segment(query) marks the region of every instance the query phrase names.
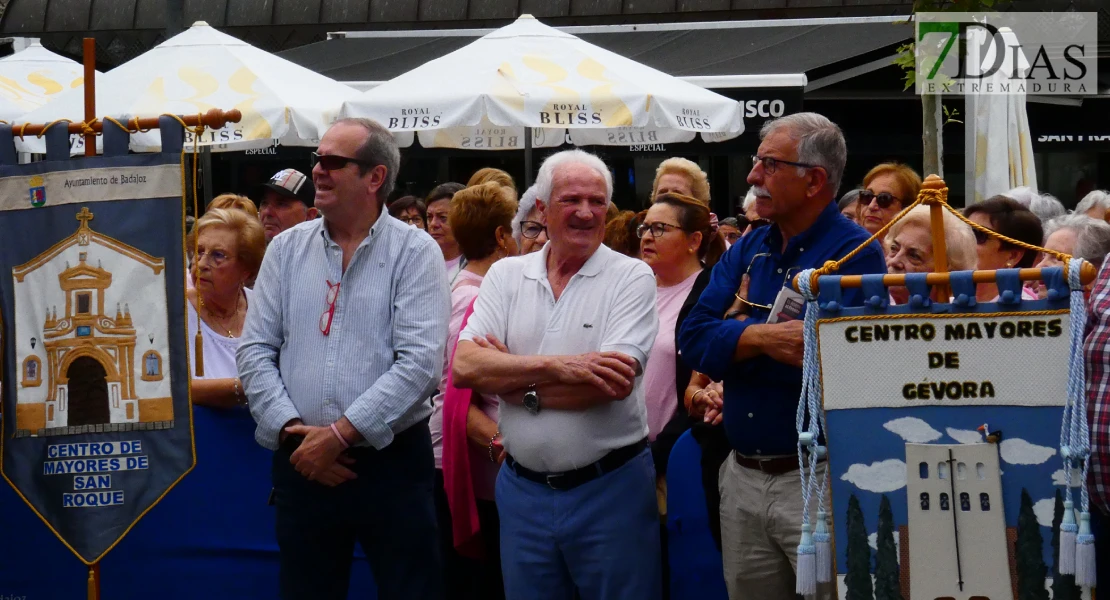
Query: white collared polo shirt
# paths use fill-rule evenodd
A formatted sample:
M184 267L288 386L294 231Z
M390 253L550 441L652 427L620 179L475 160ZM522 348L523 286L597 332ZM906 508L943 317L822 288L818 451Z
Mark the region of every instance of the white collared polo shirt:
M471 316L459 341L492 334L505 343L510 353L517 355L571 355L613 350L627 354L645 366L658 329L655 277L649 266L639 260L629 258L602 245L570 280L557 302L548 281L547 262L550 243L540 252L498 261L490 269L483 282ZM582 411L544 410L533 416L524 407L500 401L499 429L507 452L524 467L541 472L561 472L591 464L611 451L646 438L648 429L641 375L637 377L629 397Z

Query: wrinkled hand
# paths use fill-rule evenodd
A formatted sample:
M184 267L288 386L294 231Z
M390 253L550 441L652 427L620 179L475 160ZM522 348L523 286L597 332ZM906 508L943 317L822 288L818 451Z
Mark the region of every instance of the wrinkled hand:
M723 388L718 383L713 383L694 395L693 402L692 401L695 414L701 414L705 423L715 425L719 424L722 420L723 397L721 392Z
M793 366L802 367L804 347L803 330L803 320L792 320L780 323L765 325L763 348L764 353L776 361Z
M478 337L471 340L477 345L482 348L496 350L500 352L508 354L509 353L508 349L497 337L492 334L488 334L483 338Z
M557 378L560 383L571 385L582 384L592 385L612 397L617 398L627 397L631 392L636 375L637 362L625 353L611 352L594 352L578 355L560 357L556 373Z
M737 295L740 298L735 298L732 304L726 312L727 315L739 312L733 319L739 321L744 321L748 319L751 310L750 306L739 299L748 300L750 281L750 277L744 273Z
M285 428L285 432L291 435L304 435L304 440L291 456L290 462L299 473L311 481L316 481L324 485L333 486L357 478L356 474L346 467L354 463L349 457L339 458L343 447L329 427L317 427L302 425L294 425Z

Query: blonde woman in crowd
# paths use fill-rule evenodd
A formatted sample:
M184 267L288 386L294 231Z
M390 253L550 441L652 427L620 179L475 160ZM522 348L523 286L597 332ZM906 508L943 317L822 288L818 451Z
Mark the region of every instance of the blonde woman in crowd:
M679 157L672 157L663 161L657 169L650 196L650 200L653 204L657 196L666 193L676 193L694 198L710 207L710 186L707 175L695 162Z
M176 533L182 548L207 549L231 539L241 548L263 548L274 546L274 525L240 517L261 508L271 490L269 478L258 474L259 465L271 465L273 453L254 442L255 423L247 407L247 397L235 362L246 315L252 308L252 291L246 284L257 276L266 246L264 229L259 220L247 211L229 208L213 208L195 222L198 241L193 270L196 286L186 292L188 374L191 380L192 414L195 438L196 466L167 500L167 509L180 517ZM241 480L236 489L248 492L234 497L222 493L231 477ZM164 363L161 368L168 371L172 366Z

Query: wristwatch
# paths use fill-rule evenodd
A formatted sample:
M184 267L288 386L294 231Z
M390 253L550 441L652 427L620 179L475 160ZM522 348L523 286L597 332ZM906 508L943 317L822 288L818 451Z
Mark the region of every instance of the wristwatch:
M529 386L528 390L523 397L523 406L531 415L537 415L540 411L540 400L535 383Z

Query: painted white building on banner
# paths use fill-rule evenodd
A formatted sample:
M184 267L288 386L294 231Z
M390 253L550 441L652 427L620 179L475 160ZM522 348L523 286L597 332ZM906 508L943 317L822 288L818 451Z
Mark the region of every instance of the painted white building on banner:
M1012 598L1005 516L1003 511L1000 466L997 444L906 444L907 496L910 572L910 597L916 600L999 600Z
M17 385L16 435L63 435L90 432L164 428L172 426L173 412L169 366L164 261L92 229L89 224L96 216L86 207L73 207L78 226L75 232L30 261L13 269L16 316L16 359L20 369Z

